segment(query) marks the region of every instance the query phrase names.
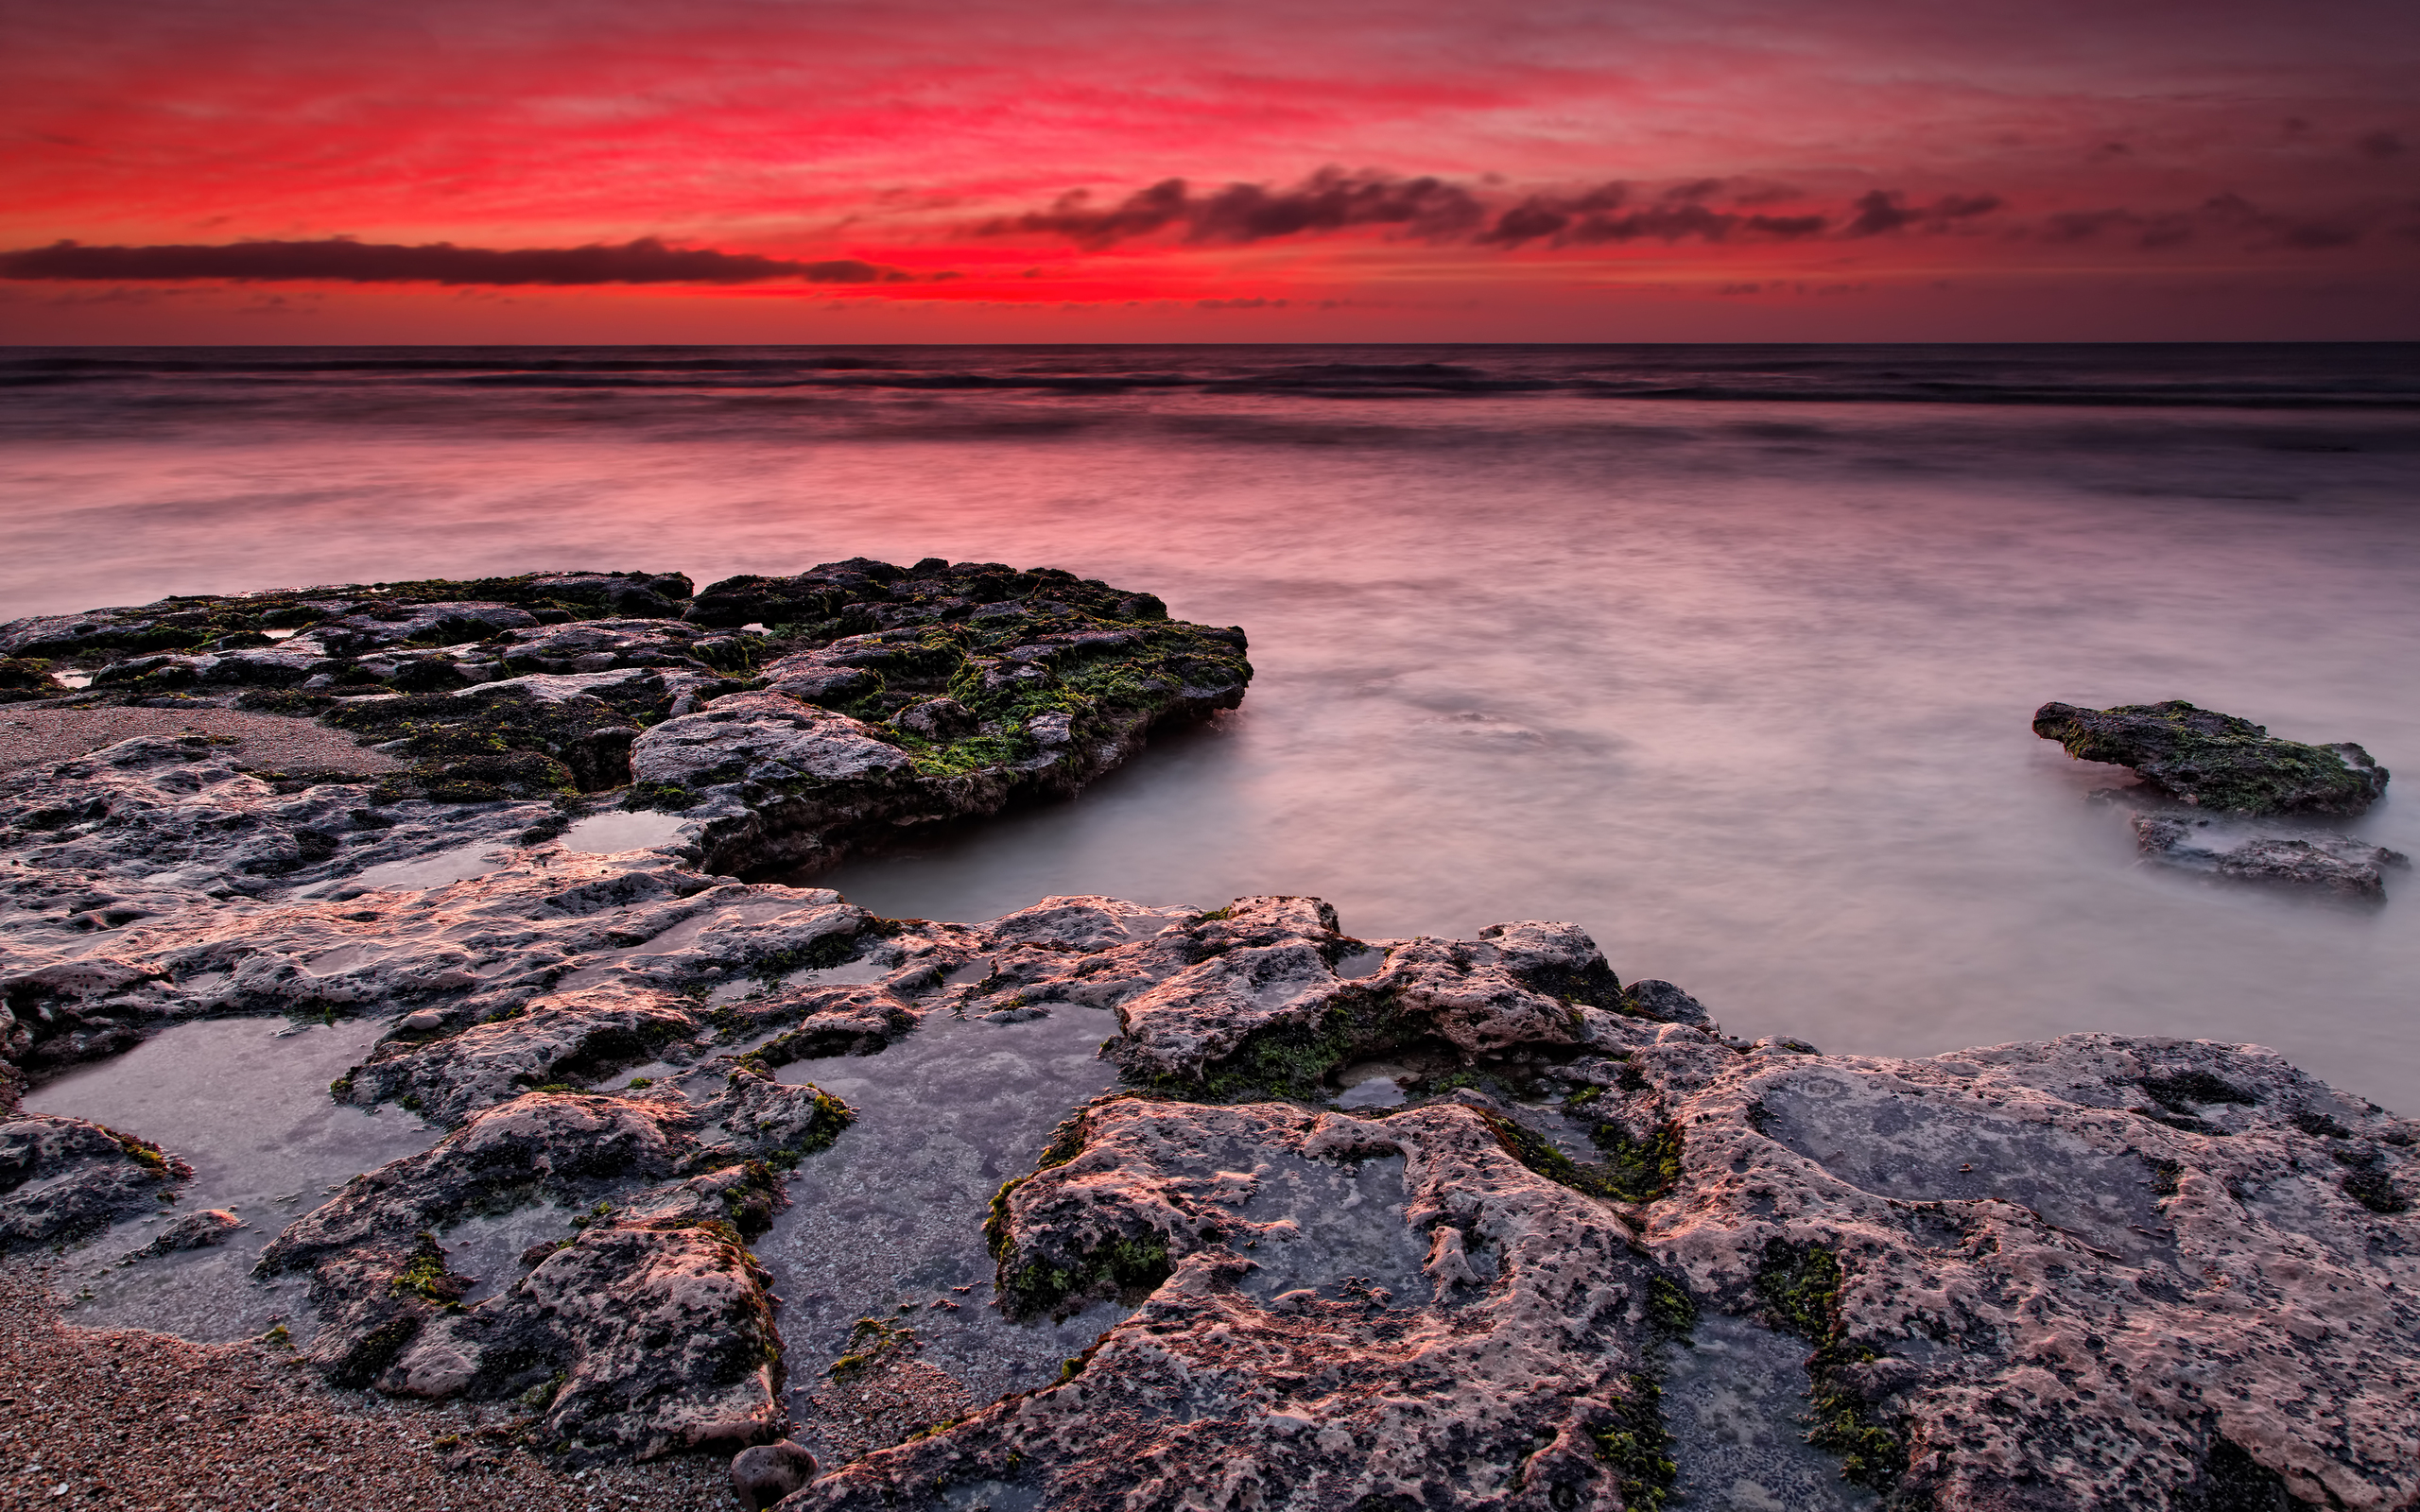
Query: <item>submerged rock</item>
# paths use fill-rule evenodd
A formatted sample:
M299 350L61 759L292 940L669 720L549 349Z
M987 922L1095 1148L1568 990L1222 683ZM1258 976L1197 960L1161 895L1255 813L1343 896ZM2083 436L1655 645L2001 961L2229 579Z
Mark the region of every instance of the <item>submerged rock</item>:
M2230 877L2317 886L2356 896L2377 898L2384 896L2383 870L2411 865L2403 853L2340 834L2319 833L2278 835L2206 816L2137 812L2132 821L2141 851L2166 863Z
M212 1246L221 1244L245 1226L233 1211L225 1209L207 1209L187 1215L169 1225L136 1255L161 1255Z
M2249 816L2300 812L2358 816L2381 797L2390 776L2358 744L2307 745L2270 737L2265 727L2177 699L2160 703L2096 711L2055 702L2044 704L2032 718L2035 734L2058 742L2075 758L2129 766L2154 790L2190 804Z

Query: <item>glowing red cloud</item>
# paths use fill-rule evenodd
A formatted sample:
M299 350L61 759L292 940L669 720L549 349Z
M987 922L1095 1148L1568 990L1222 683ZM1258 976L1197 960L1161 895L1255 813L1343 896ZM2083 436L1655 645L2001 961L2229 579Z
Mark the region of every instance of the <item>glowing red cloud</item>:
M2369 0L2307 17L2249 0L2105 7L2056 0L2001 17L1897 0L1715 0L1651 18L1601 8L1533 12L1428 0L1279 8L1262 0L1110 8L921 0L851 9L737 0L523 8L439 0L406 9L345 0L112 5L21 0L0 62L0 247L24 260L63 239L129 251L117 276L91 256L0 285L13 311L36 311L57 279L157 280L167 249L354 239L399 249L449 243L474 262L646 244L694 261L701 285L734 282L900 306L1217 300L1435 310L1477 301L1534 312L1616 285L1716 300L1722 288L1823 286L1968 287L1973 309L2037 304L2048 288L2113 290L2330 284L2373 290L2372 311L2408 308L2417 209L2409 181L2420 128L2406 81L2420 54L2420 11ZM901 270L829 287L805 268Z

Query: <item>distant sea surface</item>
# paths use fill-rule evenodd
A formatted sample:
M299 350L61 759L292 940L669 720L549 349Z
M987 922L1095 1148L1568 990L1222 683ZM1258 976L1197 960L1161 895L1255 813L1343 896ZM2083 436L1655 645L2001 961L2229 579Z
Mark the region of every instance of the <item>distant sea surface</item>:
M977 919L1057 892L1215 904L1245 892L1318 893L1361 936L1462 935L1507 919L1576 919L1624 976L1676 980L1738 1034L1793 1033L1828 1050L1907 1055L2093 1029L2264 1043L2350 1091L2420 1113L2420 873L2394 873L2382 907L2206 881L2138 863L2122 812L2087 799L2127 774L2074 763L2028 729L2036 705L2191 699L2306 741L2359 740L2401 776L2355 833L2420 854L2420 347L1923 347L0 350L0 618L233 589L582 567L779 574L850 556L1048 564L1160 593L1179 617L1247 627L1258 676L1242 711L1156 747L1082 797L853 862L823 879L882 913Z

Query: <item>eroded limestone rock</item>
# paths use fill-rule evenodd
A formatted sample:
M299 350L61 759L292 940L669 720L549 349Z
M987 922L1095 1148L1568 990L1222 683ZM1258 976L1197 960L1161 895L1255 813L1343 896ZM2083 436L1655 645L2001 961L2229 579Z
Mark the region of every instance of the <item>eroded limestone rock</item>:
M85 1237L122 1218L155 1211L193 1173L183 1160L139 1138L81 1120L11 1111L0 1119L0 1254Z
M1093 1105L1050 1164L1003 1196L999 1239L1010 1296L1038 1305L1089 1287L1153 1286L1137 1314L1104 1335L1060 1383L990 1406L942 1434L858 1459L785 1503L788 1508L920 1504L965 1487L999 1505L1137 1506L1184 1503L1295 1507L1384 1505L1621 1508L1653 1477L1651 1448L1629 1452L1642 1423L1652 1433L1652 1287L1657 1272L1616 1211L1525 1169L1478 1109L1446 1102L1373 1121L1278 1105L1218 1108L1121 1097Z
M631 788L629 803L695 815L706 864L719 870L825 862L901 826L993 812L1017 796L1066 796L1130 757L1155 728L1236 707L1251 676L1242 631L1171 622L1159 600L1059 572L927 559L909 569L856 559L786 578L735 578L695 597L678 575L564 574L208 596L0 625L0 651L16 658L58 656L90 671L92 689L72 696L44 671L10 675L14 693L166 707L220 705L321 719L406 765L374 786L375 802L481 803Z

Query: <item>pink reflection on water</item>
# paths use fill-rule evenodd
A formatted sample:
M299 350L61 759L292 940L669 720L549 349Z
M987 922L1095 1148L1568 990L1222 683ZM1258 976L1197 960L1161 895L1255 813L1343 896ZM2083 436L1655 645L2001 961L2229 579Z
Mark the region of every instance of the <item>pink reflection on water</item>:
M1248 627L1258 678L1242 712L1161 747L1080 799L847 865L826 880L882 913L979 919L1059 891L1211 903L1252 890L1322 894L1360 935L1457 934L1511 918L1574 919L1594 932L1620 974L1681 981L1738 1033L1794 1032L1830 1049L1906 1054L2090 1029L2263 1041L2352 1091L2420 1108L2420 942L2400 898L2368 911L2142 868L2118 815L2083 797L2120 774L2083 768L2029 732L2034 706L2186 696L2307 739L2360 739L2391 767L2420 768L2420 531L2410 517L2410 445L2320 457L2235 445L2223 422L2128 417L1475 401L1444 414L1318 401L1102 402L1073 433L1002 434L962 422L920 440L895 413L878 434L782 423L700 438L347 432L9 447L9 613L58 610L200 590L591 565L687 570L700 580L857 555L1048 563L1161 593L1179 616ZM2393 799L2358 827L2386 844L2420 850L2410 806Z

